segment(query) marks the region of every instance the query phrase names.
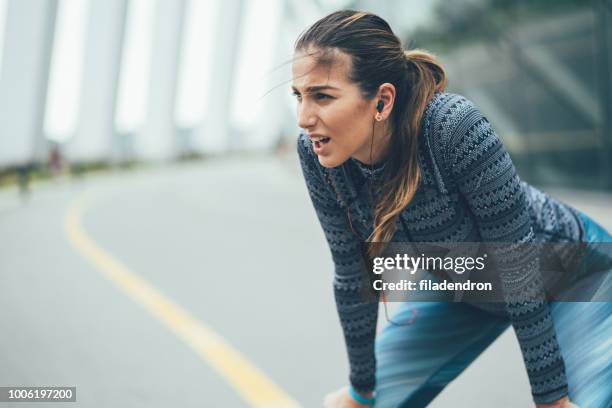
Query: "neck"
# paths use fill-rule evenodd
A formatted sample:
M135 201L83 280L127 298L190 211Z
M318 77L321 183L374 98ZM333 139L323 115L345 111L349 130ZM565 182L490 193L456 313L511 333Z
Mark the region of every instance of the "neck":
M386 121L379 126L375 126L373 135L367 143L366 147L363 151L353 156L353 158L365 164L375 166L383 163L388 154L391 136L391 132Z

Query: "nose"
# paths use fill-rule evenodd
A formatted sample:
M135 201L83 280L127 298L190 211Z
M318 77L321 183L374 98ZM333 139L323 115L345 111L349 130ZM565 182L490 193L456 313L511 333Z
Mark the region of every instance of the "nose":
M302 103L298 104L297 111L298 125L300 128L307 129L314 127L316 123L316 115L311 105L307 102L303 101Z

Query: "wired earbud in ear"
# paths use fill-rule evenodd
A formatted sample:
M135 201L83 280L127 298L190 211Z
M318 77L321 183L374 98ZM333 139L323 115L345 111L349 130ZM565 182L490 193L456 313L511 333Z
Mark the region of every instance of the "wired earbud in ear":
M384 107L384 102L381 100L380 99L377 103L376 109L378 113L377 113L375 117L376 121L380 121L382 120L382 116L381 113Z

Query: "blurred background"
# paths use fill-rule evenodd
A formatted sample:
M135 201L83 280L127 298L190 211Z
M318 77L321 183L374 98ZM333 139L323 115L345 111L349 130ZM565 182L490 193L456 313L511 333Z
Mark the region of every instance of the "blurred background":
M344 7L372 11L386 19L407 48L423 47L437 54L449 72L449 90L469 97L486 114L508 149L521 177L612 229L612 1L606 0L199 0L0 0L0 326L0 386L77 386L77 406L247 406L320 406L323 394L346 383L347 365L331 289L332 263L301 177L294 148L297 132L295 103L290 91L292 46L302 30L326 14ZM531 406L528 385L513 332L508 331L432 403L431 407ZM489 376L492 367L504 370L500 377Z

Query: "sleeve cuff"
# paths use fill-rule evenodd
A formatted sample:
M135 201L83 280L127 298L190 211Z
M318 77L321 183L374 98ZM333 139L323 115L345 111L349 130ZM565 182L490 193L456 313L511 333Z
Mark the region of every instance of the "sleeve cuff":
M350 383L355 390L362 393L366 393L375 391L375 379L367 380L362 379L358 380L351 378Z
M545 404L552 403L568 395L568 388L566 384L560 388L553 390L543 394L533 394L533 399L536 404Z

